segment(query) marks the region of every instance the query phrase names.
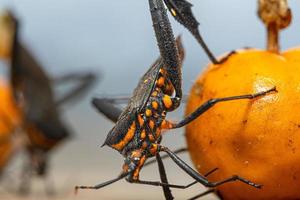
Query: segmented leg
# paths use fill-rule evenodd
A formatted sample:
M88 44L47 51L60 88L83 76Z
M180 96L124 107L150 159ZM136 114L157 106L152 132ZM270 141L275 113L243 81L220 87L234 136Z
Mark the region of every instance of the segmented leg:
M161 182L168 183L168 181L164 165L160 156L158 152L156 155L156 159L158 164L158 166ZM166 200L173 200L174 198L172 194L171 189L167 186L162 186L164 194Z
M182 148L180 148L174 151L172 151L176 154L180 154L188 151L188 149L184 147ZM152 164L158 161L156 159L152 159L154 160L151 160L147 162L146 162L144 166L147 166ZM161 155L161 159L165 159L170 157L168 156L170 155L166 154L162 156Z
M170 12L175 19L177 21L181 24L187 29L188 29L202 47L208 56L212 63L216 64L220 64L219 63L206 44L203 39L199 31L198 26L199 28L199 23L194 16L191 9L192 5L192 4L185 0L164 0L164 1L168 8Z
M214 187L230 182L239 181L256 188L261 188L262 186L258 184L256 184L246 179L236 175L234 175L230 177L220 181L216 182L211 182L204 176L203 176L197 172L193 169L187 164L182 160L175 154L166 147L160 146L160 150L166 152L177 165L189 175L193 178L198 182L202 184L207 187Z
M168 76L176 92L176 96L179 100L182 98L181 75L181 63L176 45L173 32L162 0L149 0L149 5L154 29L157 41L161 56L164 62L163 68L167 71ZM180 104L176 104L177 108Z
M129 172L125 172L127 173L122 173L116 178L102 183L92 186L75 186L75 193L77 193L79 189L88 189L97 190L109 185L122 179L126 177L131 173Z
M211 99L206 102L197 108L193 113L189 114L186 118L181 121L177 123L173 123L168 121L166 121L166 125L162 128L178 128L182 127L186 125L194 120L202 114L211 108L216 104L220 102L230 101L244 99L253 99L258 97L263 96L271 92L276 92L276 88L274 87L270 89L269 90L260 92L253 94L251 94L236 96L221 98Z
M197 181L195 181L189 184L185 185L168 184L168 183L156 181L151 181L137 180L133 180L133 179L129 177L129 178L125 179L129 182L132 183L148 185L157 186L167 186L171 188L184 189L186 189L196 184L197 183L199 182ZM214 168L214 169L205 174L205 178L206 177L215 172L218 168Z

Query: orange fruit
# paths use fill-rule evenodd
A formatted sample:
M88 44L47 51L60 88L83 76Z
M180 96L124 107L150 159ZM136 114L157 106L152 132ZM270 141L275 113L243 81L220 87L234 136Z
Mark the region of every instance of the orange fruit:
M209 181L219 181L236 174L264 186L262 189L257 189L240 182L228 183L217 188L224 199L234 200L239 199L286 199L300 199L300 49L292 49L280 54L276 54L266 51L249 49L240 51L230 57L225 63L218 65L209 65L207 70L200 76L192 87L186 109L186 114L193 112L199 105L212 98L224 97L261 92L276 86L278 93L273 93L251 100L236 100L217 104L186 127L186 137L189 151L193 162L198 171L203 174L212 169L218 167L218 171L209 176Z
M12 92L11 88L2 80L0 80L0 97L1 101L0 108L0 171L4 168L11 157L12 153L14 152L13 145L13 138L12 138L15 128L19 126L20 124L20 114L18 111L13 99Z

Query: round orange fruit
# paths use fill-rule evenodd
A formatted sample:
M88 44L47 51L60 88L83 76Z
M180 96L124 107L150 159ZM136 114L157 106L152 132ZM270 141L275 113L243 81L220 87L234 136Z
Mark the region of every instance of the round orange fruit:
M11 157L12 153L14 152L13 139L13 135L15 128L19 126L20 124L20 114L17 109L14 103L14 101L12 95L11 88L2 80L0 80L0 97L1 101L0 108L0 171L4 168Z
M269 94L252 100L238 100L219 103L196 119L186 127L186 137L189 151L193 162L200 173L204 173L216 167L220 169L208 177L210 181L219 181L236 174L264 186L262 189L257 189L240 182L228 183L217 188L224 199L232 200L243 199L273 199L300 199L300 49L289 50L281 54L277 54L266 51L249 49L240 51L234 54L225 62L219 65L210 65L206 71L198 78L192 88L186 108L186 114L193 112L199 105L212 98L226 97L254 93L267 90L275 86L278 92Z

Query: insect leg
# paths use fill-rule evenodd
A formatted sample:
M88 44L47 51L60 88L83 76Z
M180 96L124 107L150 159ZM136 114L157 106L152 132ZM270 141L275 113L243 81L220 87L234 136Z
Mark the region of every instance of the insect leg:
M189 150L185 147L181 148L180 148L174 151L172 151L176 154L180 154L188 151ZM148 166L158 161L155 159L153 159L151 160L147 162L146 162L144 166ZM162 156L161 155L161 159L165 159L170 157L168 156L170 155L166 154Z
M164 183L157 181L149 181L139 180L135 180L128 178L126 180L131 183L146 185L157 186L166 186L170 188L185 189L190 187L196 184L197 183L199 182L195 181L187 185L179 185Z
M149 5L155 33L161 56L164 62L164 69L166 70L170 80L172 83L176 92L176 97L180 99L182 98L181 79L181 62L179 59L178 52L175 41L172 29L162 0L149 0Z
M134 180L130 175L126 180L131 183L142 184L146 185L159 186L166 186L170 188L185 189L190 187L194 185L200 181L197 181L197 180L189 184L185 185L179 185L171 184L161 181L163 182L155 181L150 181L138 180ZM210 175L219 169L217 168L213 168L215 169L211 170L204 175L204 177L206 177ZM172 153L174 153L173 151ZM145 164L144 166L146 166Z
M168 183L168 181L164 165L162 161L161 157L158 152L156 155L156 159L158 164L159 171L161 182ZM173 200L174 198L172 194L171 189L167 186L162 186L164 194L166 200Z
M57 100L56 104L59 105L70 102L72 100L81 96L95 83L97 78L94 74L88 73L84 74L80 73L72 73L56 79L53 80L57 82L55 83L61 83L73 81L77 81L79 82L77 86L73 88Z
M117 178L101 183L94 186L75 186L75 193L77 193L79 189L91 189L96 190L102 188L111 184L120 180L124 178L130 174L130 172L125 172L127 173L121 173Z
M160 149L161 151L165 151L177 165L189 175L193 178L198 182L202 184L207 187L214 187L230 182L239 181L256 188L261 188L262 186L258 184L256 184L246 179L236 175L234 175L221 181L215 182L211 182L204 176L203 176L197 172L193 169L187 164L182 160L175 154L166 147L160 146L161 147Z
M191 34L195 37L198 42L202 47L212 63L216 64L220 64L219 63L206 44L203 39L199 31L198 26L199 28L199 23L194 16L191 8L193 5L187 1L185 0L164 0L165 4L167 5L168 9L172 15L175 19L177 21L190 31Z
M208 110L216 104L220 102L230 101L234 100L245 99L252 99L263 96L271 92L276 92L276 87L271 88L271 89L253 94L242 95L238 96L234 96L222 98L219 98L211 99L206 102L200 106L193 112L186 117L186 118L179 122L175 124L170 122L168 122L168 128L179 128L186 125L191 122L202 114Z
M113 102L107 99L103 98L93 98L92 103L95 108L101 113L109 119L114 122L118 122L117 121L119 117L122 112L122 109L116 106L115 105Z

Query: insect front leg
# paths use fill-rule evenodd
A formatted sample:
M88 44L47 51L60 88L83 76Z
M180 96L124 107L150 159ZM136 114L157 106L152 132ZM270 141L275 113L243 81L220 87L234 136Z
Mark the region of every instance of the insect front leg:
M170 129L179 128L184 126L191 122L208 110L218 103L222 102L229 101L244 99L252 99L266 95L269 93L273 92L277 92L276 87L271 88L271 89L253 94L242 95L238 96L234 96L222 98L219 98L211 99L206 102L200 106L193 112L186 117L186 118L181 121L177 123L173 123L168 121L165 121L165 125L162 127L165 129Z
M163 68L167 71L168 76L173 85L176 92L176 97L180 99L182 98L181 79L181 62L178 55L178 51L176 45L173 32L162 0L149 0L149 4L152 18L153 25L157 41L160 51L161 56L164 62ZM177 108L180 104L176 104Z
M187 1L185 0L164 0L165 4L167 5L168 9L172 15L175 19L177 21L190 31L190 32L195 38L202 47L212 63L216 64L220 64L220 63L213 54L208 47L204 41L202 37L198 28L199 27L199 23L194 16L191 9L193 5Z

